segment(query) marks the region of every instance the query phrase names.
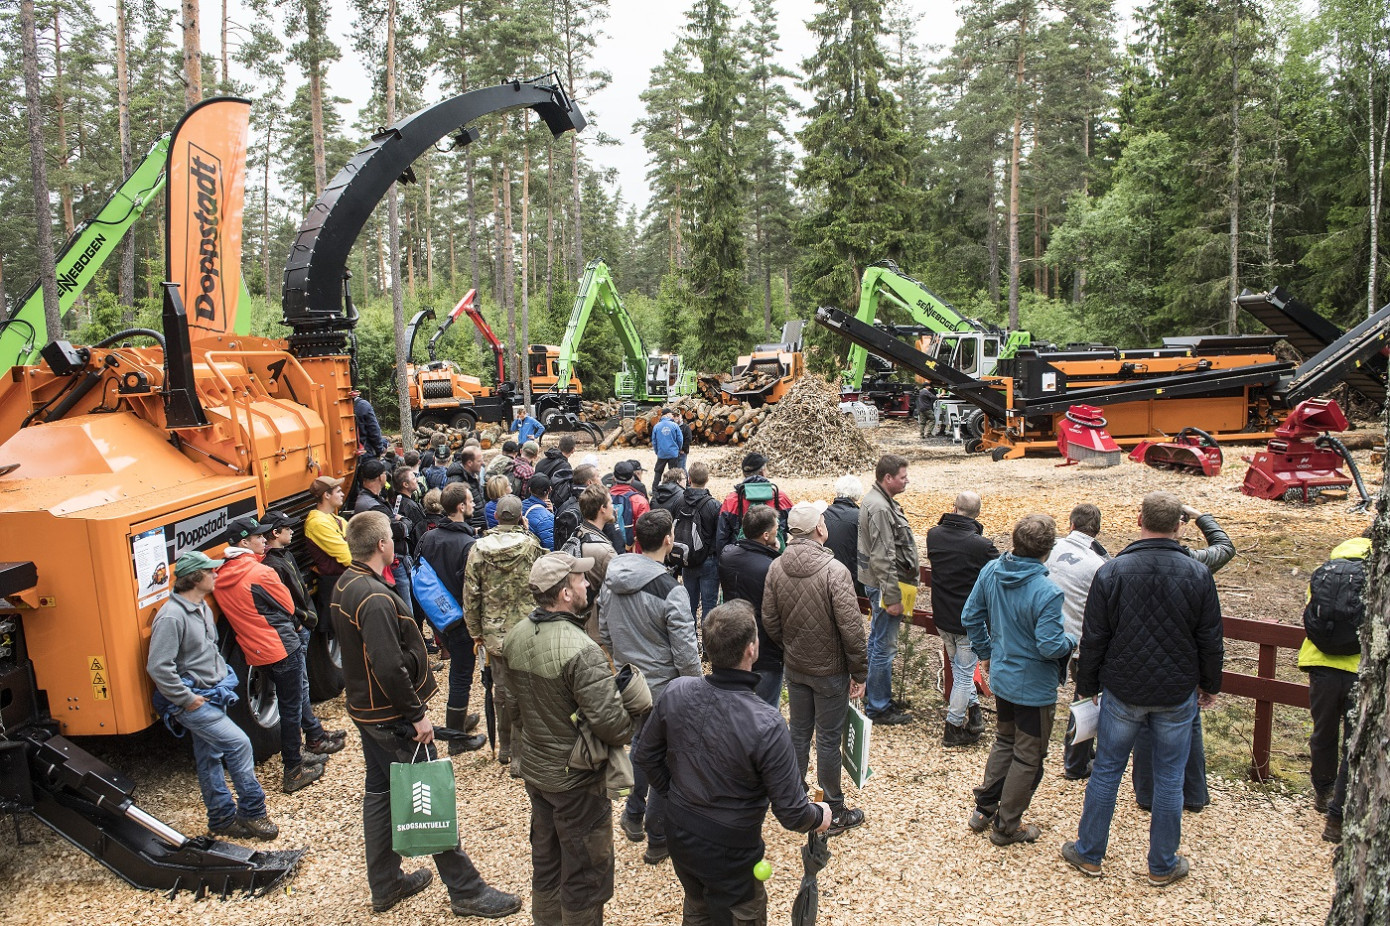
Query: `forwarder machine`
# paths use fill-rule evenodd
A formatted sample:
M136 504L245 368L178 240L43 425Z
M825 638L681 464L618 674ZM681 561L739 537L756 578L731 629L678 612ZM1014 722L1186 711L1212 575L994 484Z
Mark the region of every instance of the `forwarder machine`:
M1160 348L1140 349L1019 350L1013 358L1000 362L997 376L974 377L834 308L824 307L817 312L817 322L976 407L984 431L964 443L967 452L989 452L996 461L1056 447L1060 424L1073 404L1103 408L1109 432L1119 446L1133 446L1145 440L1196 427L1216 440L1269 440L1293 407L1346 381L1349 374L1365 372L1379 383L1379 395L1384 398L1384 380L1374 369L1390 338L1389 306L1337 339L1300 366L1279 361L1272 352L1279 335L1247 335L1168 338Z
M136 888L222 894L266 891L291 874L303 851L262 852L175 830L135 804L135 783L80 747L71 737L123 736L157 724L145 664L152 617L169 591L170 563L188 549L217 553L229 519L272 507L300 516L312 504L306 488L318 474L350 477L356 460L351 343L357 317L344 286L349 251L374 207L419 156L449 136L461 147L480 137L471 123L493 113L525 107L534 110L556 136L586 124L555 75L470 91L419 111L380 133L336 175L309 211L290 250L283 291L283 321L293 332L284 340L226 334L192 340L178 287L164 285L163 331L128 331L88 348L52 341L38 365L15 367L0 386L0 810L29 813ZM259 757L277 749L279 716L264 673L248 668L224 622L224 649L242 681L236 719L248 730ZM312 683L320 698L342 686L328 640L310 649ZM154 345L116 348L114 341L139 336Z
M424 364L408 363L407 370L410 404L414 426L446 424L458 430L471 431L480 422L509 424L513 417L515 386L505 379L502 346L476 307L476 290L469 290L438 326L426 345L429 360ZM497 365L497 378L495 387L484 386L480 378L462 373L454 361L437 357L437 345L460 315L466 313L492 348ZM422 325L436 317L433 308L424 308L413 317L407 327L407 357L413 357L416 340Z

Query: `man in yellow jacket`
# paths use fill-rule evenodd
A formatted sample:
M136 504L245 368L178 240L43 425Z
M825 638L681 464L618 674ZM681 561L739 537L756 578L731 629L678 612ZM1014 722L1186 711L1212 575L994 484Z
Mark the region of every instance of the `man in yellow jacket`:
M1365 561L1371 549L1370 539L1354 538L1342 542L1332 552L1329 562L1318 568L1310 582L1304 619L1307 634L1298 656L1298 667L1308 673L1313 732L1310 737L1311 775L1317 811L1327 814L1323 840L1340 843L1348 773L1346 751L1350 730L1350 713L1355 703L1355 685L1360 662L1360 650L1356 632L1364 615Z

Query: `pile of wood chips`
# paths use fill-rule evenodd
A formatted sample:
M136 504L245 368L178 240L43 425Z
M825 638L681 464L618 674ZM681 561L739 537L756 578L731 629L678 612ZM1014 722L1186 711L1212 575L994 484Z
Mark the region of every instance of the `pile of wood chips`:
M742 453L730 456L722 461L722 470L737 471L745 452L757 452L767 457L769 473L784 477L812 477L837 476L870 468L875 464L879 453L855 425L852 418L839 411L839 393L825 380L809 375L798 379L780 402L763 408L771 410L754 438L748 442Z

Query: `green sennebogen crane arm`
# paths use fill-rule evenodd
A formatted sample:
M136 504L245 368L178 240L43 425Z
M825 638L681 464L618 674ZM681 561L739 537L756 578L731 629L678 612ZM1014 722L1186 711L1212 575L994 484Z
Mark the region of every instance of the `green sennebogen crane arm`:
M78 227L56 258L60 311L65 314L116 248L120 240L164 187L170 137L166 135L157 140L144 159L95 216ZM48 341L41 288L37 280L0 326L0 370L37 361L38 352Z
M559 347L556 389L562 391L569 382L578 359L578 349L595 307L605 314L613 324L629 369L634 371L638 382L638 401L647 401L645 374L646 351L639 333L624 307L606 264L602 259L595 259L588 264L582 277L565 333Z
M963 316L950 305L936 296L919 282L902 274L893 262L885 261L866 270L861 283L861 295L856 319L866 324L874 324L881 303L886 302L907 312L915 323L926 327L939 334L987 331L994 329L975 320ZM856 343L849 352L847 368L847 382L853 390L861 388L867 361L867 350ZM1002 356L1010 356L1020 347L1027 347L1031 340L1027 332L1012 332Z

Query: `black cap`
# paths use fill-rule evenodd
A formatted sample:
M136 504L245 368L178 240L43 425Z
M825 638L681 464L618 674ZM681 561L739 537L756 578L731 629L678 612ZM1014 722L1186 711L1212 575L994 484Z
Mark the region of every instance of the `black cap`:
M358 472L359 482L371 481L383 476L387 470L387 466L382 460L375 458L368 458L360 464Z
M622 461L615 465L613 472L615 480L622 482L628 482L633 478L634 470L630 461Z
M547 492L552 488L553 482L549 476L543 473L534 473L529 480L529 488L532 495L539 497L542 493Z
M762 454L755 452L751 452L746 455L742 462L742 470L745 475L752 475L762 470L765 466L767 462L767 458Z
M250 536L268 534L273 528L269 522L262 522L253 513L237 517L230 522L227 529L227 543L236 544Z
M271 531L295 528L299 522L285 513L277 510L269 510L261 520L262 524L269 525Z
M634 459L626 461L631 468L634 474L645 471L643 465L640 460Z

